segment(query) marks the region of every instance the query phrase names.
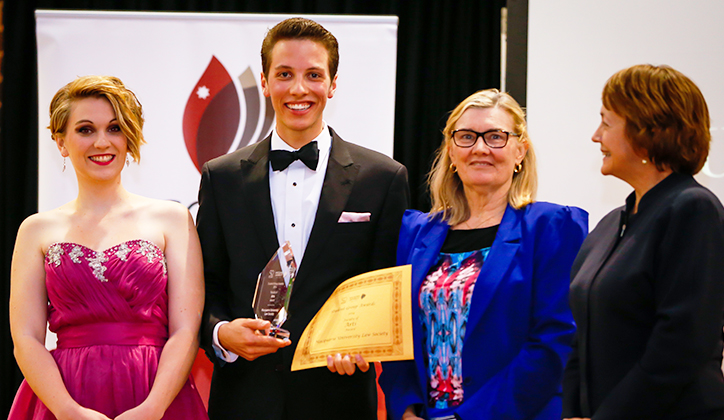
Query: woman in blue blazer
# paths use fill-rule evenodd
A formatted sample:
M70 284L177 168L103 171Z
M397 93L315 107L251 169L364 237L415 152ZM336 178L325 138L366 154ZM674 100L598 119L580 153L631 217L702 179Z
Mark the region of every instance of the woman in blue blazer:
M405 214L399 239L397 264L412 264L412 308L415 361L386 363L380 380L388 400L388 409L394 419L561 419L560 387L562 373L575 329L568 303L569 270L587 231L587 214L581 209L546 203L533 203L536 186L535 156L527 133L524 112L513 98L493 88L472 94L453 110L444 129L444 139L429 178L434 211L428 214L410 210Z

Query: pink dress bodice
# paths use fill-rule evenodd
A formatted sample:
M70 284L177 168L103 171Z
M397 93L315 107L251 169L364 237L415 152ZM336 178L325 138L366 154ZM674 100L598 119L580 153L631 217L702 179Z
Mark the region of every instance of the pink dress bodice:
M69 393L82 406L94 409L112 418L140 404L147 396L154 381L162 349L168 338L168 314L167 273L164 254L154 243L141 239L124 242L103 251L96 251L82 245L66 242L54 243L49 247L45 257L46 285L48 296L48 327L58 335L57 349L52 352ZM190 377L165 414L165 419L207 419L205 409ZM16 397L9 419L55 419L24 381Z

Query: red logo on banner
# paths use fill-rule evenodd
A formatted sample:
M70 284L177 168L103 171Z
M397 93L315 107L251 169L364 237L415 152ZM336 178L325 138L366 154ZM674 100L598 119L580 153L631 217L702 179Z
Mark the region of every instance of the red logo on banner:
M183 132L188 153L199 172L205 162L229 152L239 127L241 112L237 89L229 73L216 57L212 56L210 63L190 94L183 117ZM249 144L261 117L261 106L257 83L249 66L238 78L242 88L246 107L246 119L243 133L237 148ZM267 97L261 132L256 141L260 140L268 134L275 114Z

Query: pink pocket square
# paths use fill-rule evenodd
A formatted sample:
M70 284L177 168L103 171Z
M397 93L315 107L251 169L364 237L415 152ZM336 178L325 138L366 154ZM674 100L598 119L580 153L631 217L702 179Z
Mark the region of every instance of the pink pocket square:
M347 223L366 222L370 221L371 213L369 212L360 212L362 213L354 212L342 212L342 213L337 223Z

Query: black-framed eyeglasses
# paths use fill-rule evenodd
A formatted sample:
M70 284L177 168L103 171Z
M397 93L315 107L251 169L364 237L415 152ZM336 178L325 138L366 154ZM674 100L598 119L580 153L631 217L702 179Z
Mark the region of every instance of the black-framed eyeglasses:
M491 148L502 148L506 146L509 136L521 136L519 134L497 129L490 130L481 133L473 130L465 129L459 129L452 132L452 137L456 146L463 148L469 148L474 146L479 138L482 137L485 144Z

